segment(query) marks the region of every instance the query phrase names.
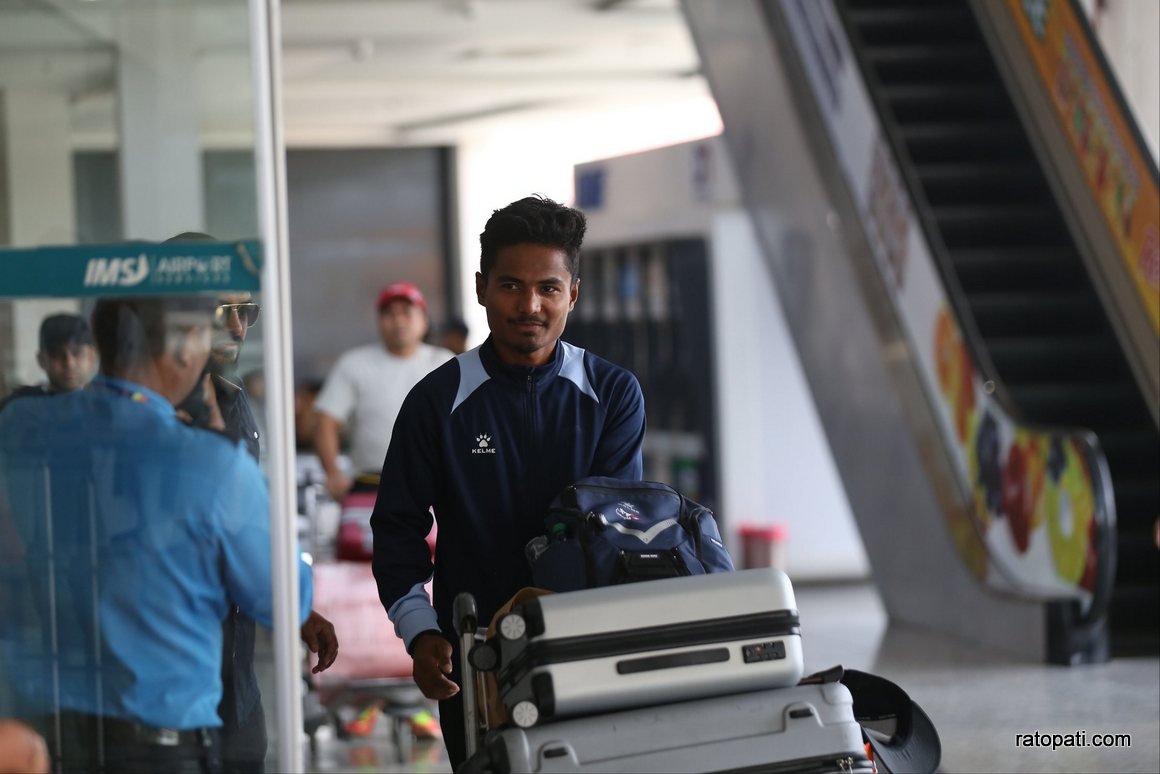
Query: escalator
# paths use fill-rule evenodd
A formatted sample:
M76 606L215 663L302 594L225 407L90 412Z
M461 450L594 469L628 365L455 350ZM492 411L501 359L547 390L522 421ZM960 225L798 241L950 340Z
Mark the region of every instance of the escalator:
M1152 529L1160 509L1160 437L1134 377L971 10L964 0L885 1L881 0L837 0L836 7L928 238L946 258L944 282L960 291L960 320L970 319L997 376L1022 420L1035 424L1084 426L1096 433L1110 468L1117 516L1117 570L1110 611L1111 644L1114 655L1160 652L1160 566Z
M844 68L857 71L904 192L952 311L986 389L1022 428L1084 428L1095 433L1098 465L1105 460L1114 504L1114 575L1106 616L1097 610L1091 640L1105 645L1061 644L1077 624L1065 603L1047 601L1047 659L1067 663L1104 658L1108 640L1113 656L1160 653L1160 565L1152 531L1160 510L1160 447L1153 385L1144 379L1106 293L1093 274L1091 242L1077 232L1074 203L1061 200L1059 181L1000 68L975 6L968 0L778 0L725 9L695 0L685 0L684 6L724 121L726 135L771 263L790 265L771 209L793 199L777 192L776 170L762 169L760 143L785 142L789 132L768 129L787 109L846 117L841 106ZM859 201L856 180L835 183L842 168L822 157L852 152L818 141L819 118L801 118L835 213L828 218L832 224L849 222L856 211L876 207ZM856 502L851 498L869 550L874 551L869 535L894 518L877 504ZM862 487L861 479L889 470L882 463L858 461L842 472L848 487ZM826 390L830 360L803 352L817 392ZM931 411L914 400L921 391L903 389L903 411L912 416ZM899 355L898 341L882 341L883 358L894 363L921 358ZM756 96L772 89L771 72L778 72L792 98ZM799 29L812 27L815 34L794 38L787 20L796 13ZM884 329L886 318L871 299L868 318ZM774 269L779 286L796 282L797 273ZM807 80L801 60L816 59L814 81ZM919 424L917 447L929 450L929 436ZM1155 329L1148 329L1145 348L1157 349ZM781 294L802 296L802 288L778 288ZM794 332L801 349L812 334ZM887 563L871 557L876 577ZM842 433L827 427L832 447ZM860 261L858 248L848 248L853 263ZM945 483L931 480L934 490L947 490ZM849 43L835 41L835 28ZM982 480L975 470L968 485Z

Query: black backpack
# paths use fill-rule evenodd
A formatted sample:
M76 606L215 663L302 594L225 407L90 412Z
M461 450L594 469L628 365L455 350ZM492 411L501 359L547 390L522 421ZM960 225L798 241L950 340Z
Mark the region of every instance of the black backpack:
M534 586L560 592L670 577L734 571L732 560L722 541L711 509L684 497L667 484L589 476L568 487L553 500L545 524L545 534L528 543L526 552L532 568Z

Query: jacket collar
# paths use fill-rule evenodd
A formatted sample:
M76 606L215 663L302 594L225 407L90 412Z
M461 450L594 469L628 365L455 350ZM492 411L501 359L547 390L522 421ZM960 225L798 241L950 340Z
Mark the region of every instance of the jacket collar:
M551 359L543 365L535 367L508 364L502 361L495 349L490 335L480 347L480 359L489 375L495 378L503 378L514 382L523 383L529 380L529 375L534 383L540 384L558 375L563 361L563 348L557 338Z

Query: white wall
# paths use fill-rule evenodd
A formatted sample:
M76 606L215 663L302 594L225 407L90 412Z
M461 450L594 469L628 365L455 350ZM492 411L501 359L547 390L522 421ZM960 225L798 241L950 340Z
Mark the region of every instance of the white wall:
M793 580L859 578L869 576L869 565L857 527L807 383L773 283L748 214L740 209L719 214L713 220L711 245L712 279L719 368L719 427L724 507L728 509L732 528L746 522L786 525L786 571Z
M707 96L699 98L644 108L542 113L512 121L481 123L457 144L456 183L456 218L464 318L470 329L469 345L475 346L487 336L486 318L474 295L474 276L479 264L479 235L493 211L534 192L570 205L574 197L574 165L593 159L619 155L719 134L722 127L714 102Z
M1154 159L1160 158L1160 3L1155 0L1105 0L1101 3L1091 0L1085 0L1083 4L1126 99L1133 112Z
M787 527L786 570L794 580L828 580L867 577L869 566L858 530L811 396L774 285L750 219L743 208L724 144L719 137L585 164L579 173L601 170L604 177L604 203L587 211L589 227L586 244L595 248L701 235L708 241L716 382L721 513L726 516L727 542L738 561L742 553L736 530L742 523L781 524Z
M0 174L6 178L0 182L0 206L6 210L0 218L0 232L7 224L7 233L0 233L0 240L10 245L23 247L47 244L70 244L74 239L73 172L68 117L68 100L65 94L43 91L17 91L0 89ZM12 348L13 373L7 374L12 386L38 384L45 379L36 361L41 320L47 315L62 312L75 313L79 308L77 301L62 299L26 299L12 302Z

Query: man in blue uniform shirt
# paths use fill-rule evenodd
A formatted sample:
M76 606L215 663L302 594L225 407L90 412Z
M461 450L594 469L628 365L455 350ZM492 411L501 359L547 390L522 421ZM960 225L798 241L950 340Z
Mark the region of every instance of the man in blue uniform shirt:
M543 530L548 504L565 486L591 475L640 480L645 417L640 385L630 372L559 339L579 293L579 255L586 224L582 213L547 199L528 197L494 212L481 235L481 265L476 277L477 301L486 308L490 335L485 342L432 372L412 389L399 414L383 468L380 489L371 520L374 536L374 569L381 600L413 658L414 680L428 698L440 700L442 729L453 767L466 755L451 611L453 598L463 590L474 593L482 621L532 579L523 546ZM424 540L433 523L431 508L440 525L434 564ZM434 574L434 607L422 586Z
M193 390L209 357L213 298L101 300L93 310L93 327L102 369L88 390L43 400L19 402L0 415L0 492L21 546L6 551L6 560L23 564L26 594L6 606L0 640L11 694L19 700L20 715L36 723L63 769L131 771L216 771L220 767L218 744L222 621L232 601L250 618L272 625L273 598L267 489L259 468L247 451L224 436L185 426L173 408ZM309 613L312 588L308 566L300 564L300 622Z

